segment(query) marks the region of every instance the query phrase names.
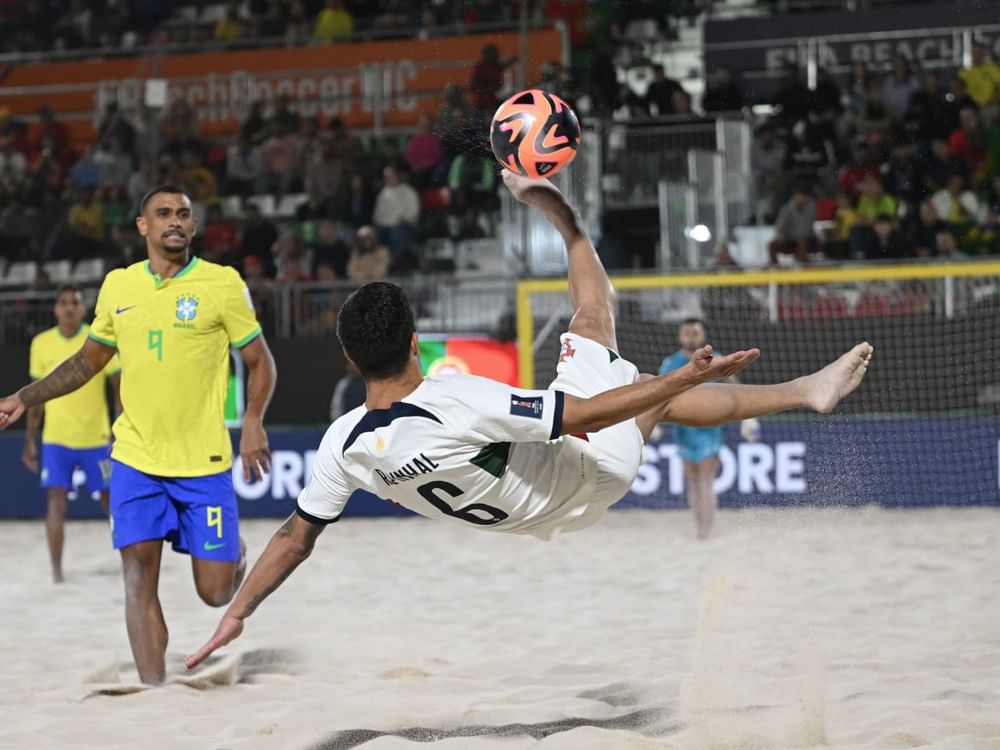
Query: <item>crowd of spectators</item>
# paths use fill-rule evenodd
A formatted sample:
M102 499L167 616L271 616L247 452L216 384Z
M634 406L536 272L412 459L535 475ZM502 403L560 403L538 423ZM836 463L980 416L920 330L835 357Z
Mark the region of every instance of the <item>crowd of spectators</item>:
M45 108L30 126L0 114L0 254L10 260L70 260L104 255L112 264L128 263L143 255L133 218L139 196L164 181L183 187L194 199L201 226L197 250L207 258L240 266L260 287L312 279L367 279L386 274L405 274L425 266L419 249L423 238L474 239L494 234L498 218L497 171L484 136L513 61L486 44L465 85L449 84L437 112L422 112L415 131L376 138L351 132L338 118L301 117L289 99L254 105L231 140L211 140L200 134L197 113L181 101L160 112L123 113L110 104L92 145L72 144L57 117ZM777 236L769 251L772 263L828 259L896 259L925 256L953 257L1000 250L1000 130L997 123L1000 69L977 47L972 65L953 74L918 70L901 55L886 72L858 63L845 81L819 69L815 87L807 88L803 71L790 62L770 101L774 114L755 129L752 157L756 220L775 224ZM537 84L584 106L583 116L684 117L740 110L750 104L735 73L724 66L710 72L696 111L691 94L660 65L650 65L650 83L641 94L621 82L614 57L625 27L637 18L658 17L660 34L668 34L670 22L653 0L631 3L536 0L531 14L566 22L573 45L573 67L545 64ZM211 33L228 42L251 36L308 36L326 43L357 30L509 20L520 12L516 3L319 0L244 0L226 4ZM177 3L37 0L2 4L7 21L0 34L6 49L71 48L108 43L103 34L134 33L151 42L175 28ZM275 223L249 196L271 195L276 205L295 197L293 220ZM243 202L239 217L225 209L234 197Z
M972 64L952 74L917 70L904 56L896 56L889 71L880 76L863 63L855 63L849 80L840 85L820 69L816 88L809 90L798 67L790 63L772 101L776 113L757 128L752 151L752 170L757 195L756 210L765 221L775 220L777 235L770 247L772 263L784 257L802 262L817 258L891 260L921 257L958 258L974 254L1000 254L1000 98L1000 69L978 45L973 51ZM827 227L820 237L808 227L818 221Z

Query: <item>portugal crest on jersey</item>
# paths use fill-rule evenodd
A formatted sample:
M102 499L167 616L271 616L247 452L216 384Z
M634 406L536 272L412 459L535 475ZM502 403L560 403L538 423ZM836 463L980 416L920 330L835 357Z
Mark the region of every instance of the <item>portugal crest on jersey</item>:
M176 317L183 322L189 322L193 321L197 314L197 310L199 302L197 298L190 294L182 294L177 298Z

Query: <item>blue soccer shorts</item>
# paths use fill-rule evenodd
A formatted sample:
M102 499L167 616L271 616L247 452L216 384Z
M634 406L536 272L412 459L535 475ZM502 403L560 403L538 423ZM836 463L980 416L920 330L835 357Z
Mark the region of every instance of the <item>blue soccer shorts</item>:
M676 425L674 432L674 440L682 459L692 463L697 463L719 455L723 442L723 427L698 428Z
M73 477L74 471L78 468L82 470L86 477L86 487L92 496L108 490L110 470L110 445L105 445L97 448L75 449L52 443L43 443L42 450L41 486L46 489L53 488L70 491L74 489Z
M229 470L215 474L196 477L167 478L146 474L118 461L113 461L111 475L110 513L113 545L117 550L143 541L161 539L171 542L174 550L202 559L224 562L234 562L240 559L239 523L236 499Z

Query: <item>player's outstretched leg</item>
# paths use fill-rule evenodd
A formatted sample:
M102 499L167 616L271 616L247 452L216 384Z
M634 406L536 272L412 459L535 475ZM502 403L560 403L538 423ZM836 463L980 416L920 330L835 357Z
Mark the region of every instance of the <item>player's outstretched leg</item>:
M694 427L709 427L799 408L808 408L819 413L829 413L841 400L858 387L865 375L873 353L873 347L866 342L857 345L834 362L815 373L776 385L702 384L673 398L659 413L649 412L640 416L637 420L644 437L648 437L656 423L666 421Z
M617 351L614 315L616 301L614 289L601 261L576 212L557 188L546 180L530 180L504 170L503 178L506 185L516 199L541 211L549 222L559 231L566 245L569 289L570 298L574 312L568 331L598 342L607 348Z

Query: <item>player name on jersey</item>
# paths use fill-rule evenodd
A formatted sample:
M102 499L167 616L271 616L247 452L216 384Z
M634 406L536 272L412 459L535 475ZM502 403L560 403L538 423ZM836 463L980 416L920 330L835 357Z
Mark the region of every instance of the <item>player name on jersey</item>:
M394 486L422 475L430 473L435 469L439 468L439 464L426 456L423 452L413 458L398 469L387 473L375 468L376 475L388 486Z

